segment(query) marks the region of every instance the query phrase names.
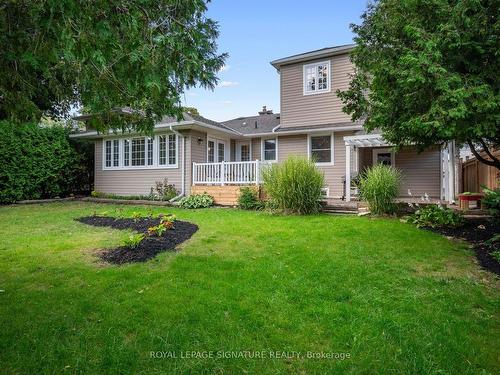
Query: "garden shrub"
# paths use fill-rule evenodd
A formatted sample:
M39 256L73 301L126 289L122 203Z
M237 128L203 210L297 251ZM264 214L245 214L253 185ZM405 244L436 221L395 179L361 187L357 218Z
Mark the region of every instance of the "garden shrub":
M156 181L154 189L152 186L150 192L149 199L152 200L168 201L177 196L178 194L177 190L173 184L169 184L167 177L162 181Z
M493 217L495 221L500 222L500 189L496 189L494 190L483 187L484 196L482 200L484 207L488 209L490 213Z
M61 125L43 126L35 124L19 124L0 120L0 203L8 203L26 199L52 198L58 196L66 196L72 193L87 193L91 190L93 165L93 145L85 142L74 141L69 139L69 130Z
M427 205L419 209L413 214L409 218L408 222L415 224L418 227L458 227L464 223L464 219L462 215L454 210L444 207L444 206L432 204L433 205Z
M368 203L370 211L375 214L390 214L394 212L396 208L395 201L396 197L398 196L401 178L401 174L400 171L392 167L380 164L379 164L367 169L362 175L359 180L360 198Z
M206 193L201 194L195 194L182 198L179 202L180 206L184 208L190 209L205 208L212 206L214 204L214 200L212 196Z
M240 194L238 198L238 207L242 209L251 210L262 209L264 205L262 201L258 198L258 191L249 187L242 187L240 190Z
M274 164L264 169L263 174L264 189L269 197L272 205L286 212L302 214L307 214L316 212L320 207L319 202L322 196L322 189L324 186L324 177L321 171L315 166L314 162L303 157L292 156L280 164Z

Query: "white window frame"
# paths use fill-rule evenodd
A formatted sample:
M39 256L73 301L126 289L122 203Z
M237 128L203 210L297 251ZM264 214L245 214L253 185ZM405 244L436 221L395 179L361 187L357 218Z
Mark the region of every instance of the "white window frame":
M235 144L236 149L235 153L235 157L236 161L242 161L241 148L241 146L246 145L248 146L249 152L249 161L253 160L252 159L252 142L250 141L236 141Z
M271 137L261 138L261 160L264 162L268 162L273 163L278 162L278 157L279 141L277 136L275 137ZM276 148L275 159L273 160L266 160L265 157L265 150L264 145L265 147L265 141L267 141L268 140L275 140Z
M178 168L179 148L179 138L177 134L173 133L163 133L155 136L155 139L153 143L153 154L154 164L159 168ZM174 134L175 138L175 164L169 164L169 155L170 151L169 136ZM166 148L165 152L166 152L165 158L166 164L160 164L160 136L165 136L166 140Z
M331 132L333 133L313 133L308 134L307 139L307 148L308 158L312 160L312 155L311 138L314 137L330 136L331 138L331 161L329 162L316 162L315 164L318 166L330 166L335 165L334 154L335 156L335 133Z
M394 167L395 167L395 153L393 149L391 148L374 148L372 151L372 164L373 166L377 164L377 155L381 153L390 153L391 155L391 166Z
M329 60L327 61L317 62L309 64L303 65L303 95L312 95L331 92L331 61ZM321 65L327 66L327 89L317 89L318 82L317 73L317 67ZM307 88L307 79L306 75L307 69L314 67L316 70L316 87L314 91L309 91Z
M218 159L219 153L219 143L225 144L224 145L224 161L229 161L230 150L229 149L230 141L226 139L216 138L208 136L206 142L206 159L207 163L210 163L208 160L208 150L209 152L208 142L214 142L214 161L212 162L211 163L219 163Z
M152 169L174 169L179 167L179 137L177 134L170 132L156 134L152 137L148 136L140 136L118 137L104 138L102 141L102 170L129 170ZM145 165L135 166L132 165L132 139L144 139L145 145L144 155ZM166 136L167 140L167 159L166 157L167 164L163 165L159 163L159 136ZM168 137L173 134L175 135L176 148L176 152L175 156L176 160L176 164L168 164L169 159L168 154L169 150ZM113 142L117 140L119 143L119 162L117 167L113 166ZM148 165L148 138L153 138L153 165ZM111 167L106 167L106 142L111 140ZM129 166L124 166L124 142L125 140L129 141Z

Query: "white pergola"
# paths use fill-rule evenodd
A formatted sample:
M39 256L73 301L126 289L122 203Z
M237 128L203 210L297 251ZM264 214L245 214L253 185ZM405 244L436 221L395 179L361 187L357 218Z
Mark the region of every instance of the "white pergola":
M441 198L453 204L455 197L457 182L456 164L455 161L456 148L454 142L449 142L446 146L441 149L441 181L442 191ZM361 135L347 136L343 138L346 146L346 172L345 183L346 185L345 198L347 202L351 201L351 169L352 147L388 147L393 146L385 140L381 134L363 134Z
M345 136L344 140L346 148L346 161L345 194L345 198L347 202L351 201L351 188L350 190L351 182L351 152L352 146L361 147L377 147L390 146L390 144L384 140L381 134L362 134L364 135Z

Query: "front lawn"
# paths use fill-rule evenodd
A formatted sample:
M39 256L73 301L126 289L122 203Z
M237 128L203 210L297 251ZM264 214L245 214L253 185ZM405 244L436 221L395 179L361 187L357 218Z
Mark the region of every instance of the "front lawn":
M472 253L465 245L454 243L441 236L393 220L321 215L305 217L293 216L286 217L227 209L188 210L78 203L0 207L0 370L1 374L36 373L128 373L143 374L166 373L221 373L454 374L499 374L500 331L498 278L477 267ZM147 262L117 266L103 263L95 254L95 250L119 246L130 232L89 226L72 219L106 211L112 216L118 208L131 218L133 211L174 212L179 219L198 224L199 230L176 252L166 252ZM326 357L332 353L348 353L345 359L307 358L307 351ZM260 355L266 358L221 358L221 350L225 357Z

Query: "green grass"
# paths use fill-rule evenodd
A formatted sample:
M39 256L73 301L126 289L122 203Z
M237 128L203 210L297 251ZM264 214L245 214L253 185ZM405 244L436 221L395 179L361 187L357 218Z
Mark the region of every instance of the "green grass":
M180 219L197 223L201 229L175 253L164 253L147 263L117 266L98 263L95 250L119 245L129 232L92 227L73 221L77 217L107 211L113 216L119 206L128 217L135 211L161 213L167 209L80 203L55 204L0 207L0 373L5 374L32 374L75 373L90 374L221 373L446 374L499 374L500 339L498 279L478 268L469 249L437 235L394 220L336 216L274 216L266 213L221 209L192 210L168 209ZM229 351L346 352L351 356L344 360L295 358L261 359L182 358L188 351ZM177 358L157 359L149 357L151 351L174 352Z

